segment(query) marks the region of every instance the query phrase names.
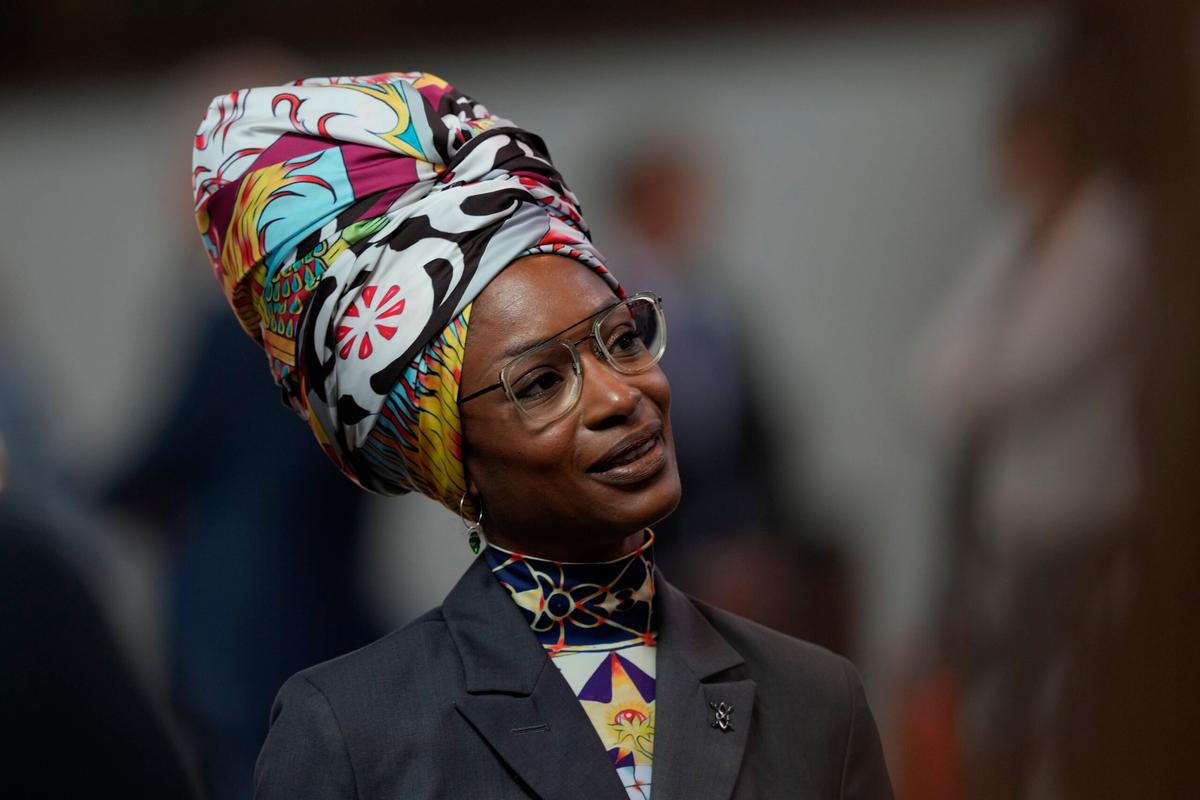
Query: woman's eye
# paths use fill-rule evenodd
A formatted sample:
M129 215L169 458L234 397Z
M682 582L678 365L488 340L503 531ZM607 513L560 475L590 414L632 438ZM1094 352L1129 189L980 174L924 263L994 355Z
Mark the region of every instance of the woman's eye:
M619 332L611 342L609 346L610 352L617 353L626 353L640 348L642 344L640 339L635 329L630 328Z
M515 388L514 393L519 399L526 400L540 398L557 390L563 382L563 377L553 370L546 369L539 372L530 373L522 377Z

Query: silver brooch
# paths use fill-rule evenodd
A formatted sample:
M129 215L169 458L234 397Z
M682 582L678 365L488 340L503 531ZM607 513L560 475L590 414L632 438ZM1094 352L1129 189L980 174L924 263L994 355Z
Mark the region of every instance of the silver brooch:
M723 702L716 704L710 702L709 704L715 713L715 718L711 725L723 731L732 730L732 718L733 706Z

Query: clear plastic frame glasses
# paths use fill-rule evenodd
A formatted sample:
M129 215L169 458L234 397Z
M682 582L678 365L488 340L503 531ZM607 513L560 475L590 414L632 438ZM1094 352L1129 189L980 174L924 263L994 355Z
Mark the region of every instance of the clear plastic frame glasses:
M590 340L593 353L618 373L635 374L646 372L659 362L665 350L666 332L661 299L653 293L644 292L636 294L566 328L564 333L592 320L589 333L578 340L554 338L534 346L519 354L501 368L498 382L460 399L460 405L496 389L503 388L509 399L524 416L541 424L555 421L570 412L580 398L583 376L577 347Z

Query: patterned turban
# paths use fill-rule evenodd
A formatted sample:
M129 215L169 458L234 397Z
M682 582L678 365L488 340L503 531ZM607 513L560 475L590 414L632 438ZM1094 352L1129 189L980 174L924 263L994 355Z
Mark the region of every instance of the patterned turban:
M214 99L194 141L193 180L196 219L214 272L244 329L265 348L272 373L287 403L307 421L323 449L345 474L367 489L386 495L418 490L456 511L466 488L458 398L460 374L472 303L492 278L517 258L538 253L567 255L596 271L620 297L624 295L592 243L576 197L554 168L542 139L489 111L441 79L427 73L387 73L364 77L305 79L285 86L239 90Z

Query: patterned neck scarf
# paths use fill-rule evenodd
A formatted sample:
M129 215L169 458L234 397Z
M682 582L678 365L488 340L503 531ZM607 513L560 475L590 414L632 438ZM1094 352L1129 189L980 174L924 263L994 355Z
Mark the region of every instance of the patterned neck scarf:
M632 553L613 561L598 563L562 562L511 552L490 544L482 552L498 581L507 589L542 645L576 695L609 756L630 799L650 800L655 720L656 628L654 610L654 572L653 533L647 530L646 541Z
M345 474L368 489L387 495L419 490L456 512L466 486L458 405L459 379L473 300L499 272L521 256L558 253L597 272L619 297L624 295L592 243L578 201L552 163L544 142L431 74L414 72L301 80L281 86L236 90L213 100L194 140L192 177L196 220L216 277L245 330L266 349L270 368L286 402L308 422L320 445Z

